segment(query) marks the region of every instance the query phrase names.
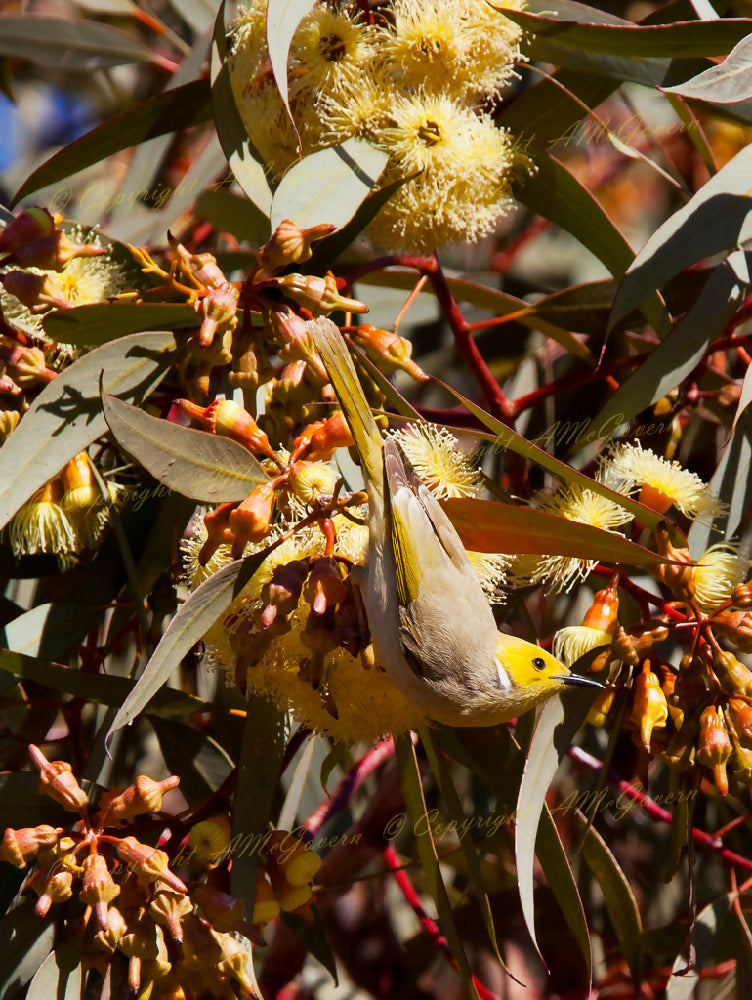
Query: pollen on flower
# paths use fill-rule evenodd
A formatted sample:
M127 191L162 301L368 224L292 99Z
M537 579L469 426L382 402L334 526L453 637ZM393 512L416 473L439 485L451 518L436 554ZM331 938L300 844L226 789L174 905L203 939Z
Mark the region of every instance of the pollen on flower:
M186 585L191 592L207 579L219 570L233 561L229 544L221 544L203 566L199 561L199 553L208 536L203 518L199 517L190 529L192 533L182 539L180 545L183 569Z
M14 554L18 556L50 553L62 556L68 555L76 551L76 541L74 532L69 520L59 502L60 496L56 497L55 484L49 482L19 509L10 525L10 541Z
M409 87L450 92L455 96L467 98L496 93L512 74L514 60L518 57L519 28L484 2L469 0L395 0L393 7L394 26L383 31L382 48L396 79Z
M512 564L512 558L505 554L468 551L467 555L485 595L490 603L503 603L506 597L505 590L507 583L507 574Z
M627 495L639 491L638 500L662 514L673 506L690 518L708 522L723 511L723 506L712 494L708 485L695 474L685 469L676 461L667 461L637 442L617 445L604 460L599 475L601 481Z
M459 449L457 439L444 427L427 422L410 425L393 432L392 436L400 445L421 479L437 498L444 499L451 497L474 497L478 495L481 482L480 473Z
M532 498L532 506L545 512L556 514L569 520L587 524L610 531L627 524L632 520L632 515L618 504L592 490L575 484L562 487L553 494L541 491ZM516 586L525 586L546 581L553 593L568 591L576 581L584 579L596 565L595 561L565 556L540 556L527 554L514 557L510 578Z
M726 544L719 544L712 547L701 556L692 574L691 587L698 607L702 612L709 614L728 601L734 588L745 581L749 568L749 562L740 558L736 547Z
M357 19L357 12L346 7L338 11L326 4L315 7L308 17L304 18L295 34L291 47L291 55L300 62L302 70L297 82L307 90L323 91L335 97L341 88L350 86L358 81L375 57L373 28Z
M570 667L581 657L595 649L610 645L612 640L612 635L605 630L579 625L565 627L557 631L553 639L552 652L554 656Z

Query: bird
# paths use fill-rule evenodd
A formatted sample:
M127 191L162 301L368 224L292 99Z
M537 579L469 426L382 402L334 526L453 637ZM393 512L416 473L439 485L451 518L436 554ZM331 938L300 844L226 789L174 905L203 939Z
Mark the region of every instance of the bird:
M566 666L540 646L500 631L456 529L393 437L383 439L361 387L347 344L338 326L325 316L308 321L315 347L322 360L354 440L362 468L368 503L369 540L365 566L354 568L372 640L388 676L405 697L434 721L456 727L491 726L514 719L571 685L602 687L598 682L570 672Z

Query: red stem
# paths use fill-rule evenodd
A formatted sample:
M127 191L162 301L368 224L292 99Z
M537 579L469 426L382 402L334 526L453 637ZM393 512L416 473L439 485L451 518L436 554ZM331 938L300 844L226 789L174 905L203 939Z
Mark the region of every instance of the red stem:
M356 791L367 777L394 755L394 742L390 736L371 749L349 770L332 795L313 812L305 822L305 829L314 836L333 815L347 807Z

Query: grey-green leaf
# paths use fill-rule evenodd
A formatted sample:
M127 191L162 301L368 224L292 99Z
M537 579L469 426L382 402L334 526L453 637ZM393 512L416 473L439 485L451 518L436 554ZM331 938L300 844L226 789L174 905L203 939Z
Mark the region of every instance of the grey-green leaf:
M118 711L108 733L108 739L118 730L131 723L167 680L186 654L225 610L247 582L266 556L263 551L224 567L210 577L194 591L172 619L134 688Z
M281 97L285 106L290 114L287 64L290 45L300 22L313 7L316 0L269 0L267 11L267 38L272 71Z
M216 504L244 500L256 485L269 479L266 471L247 449L232 439L185 427L153 416L112 396L103 396L104 416L118 444L133 457L156 479L171 489L199 502Z
M214 107L215 122L219 139L231 170L241 188L263 214L268 216L271 210L272 192L261 157L251 141L236 108L230 78L225 13L229 4L225 1L219 5L212 43L210 69L212 103Z
M667 92L686 98L702 100L718 104L734 104L752 98L752 33L738 43L722 64L713 66L682 84L663 88Z
M53 997L57 1000L80 1000L83 983L83 973L80 953L76 956L72 942L67 946L62 943L46 958L33 977L26 995L26 1000L48 1000Z
M746 146L692 197L688 203L676 212L654 232L628 269L615 299L609 324L611 328L621 319L644 302L647 297L660 288L669 278L702 259L740 244L752 237L752 204L749 193L752 170L752 146Z
M710 956L717 934L725 921L733 903L736 893L729 893L718 898L702 909L695 919L692 936L694 955L694 968L687 970L687 958L681 953L675 960L665 993L666 1000L690 1000L699 982L699 974Z
M609 424L616 416L623 422L629 421L644 409L662 397L689 375L700 361L715 338L720 336L742 302L750 283L749 259L742 251L735 251L714 270L695 303L686 315L651 353L638 369L612 396L595 419L597 425Z
M111 26L89 20L83 21L26 15L28 16L0 16L0 56L23 58L45 67L48 71L53 68L63 71L76 71L89 73L112 66L136 62L157 62L157 57L153 51L135 38Z
M107 430L99 397L99 378L102 373L104 391L116 396L140 401L148 395L164 376L174 359L175 341L170 333L135 333L86 354L61 372L36 398L18 426L0 450L0 526L4 526L22 505L47 481L58 474L63 465Z
M100 345L133 333L152 330L169 330L198 327L200 323L199 315L187 304L168 303L94 303L67 310L56 310L45 316L43 323L45 334L60 342L77 346Z
M341 228L350 220L371 190L375 187L388 159L387 154L359 139L350 139L341 145L326 148L306 156L287 171L275 192L271 212L272 230L285 219L292 219L301 229L327 223Z

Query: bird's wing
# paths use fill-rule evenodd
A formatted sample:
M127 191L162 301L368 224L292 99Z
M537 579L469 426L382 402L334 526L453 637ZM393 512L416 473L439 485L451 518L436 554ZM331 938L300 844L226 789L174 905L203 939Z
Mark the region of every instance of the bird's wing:
M469 586L480 591L479 583L455 529L436 499L422 482L397 442L388 438L384 443L384 460L391 519L391 536L395 561L399 603L405 608L425 595L424 582L429 582L435 572L434 582L443 581L448 587L453 582L464 589Z
M379 488L383 486L382 438L361 387L350 353L338 327L326 317L319 317L308 322L315 347L321 357L356 444L357 450L362 461L366 480Z

